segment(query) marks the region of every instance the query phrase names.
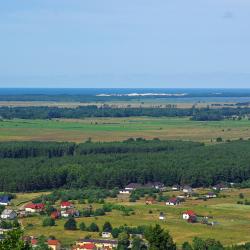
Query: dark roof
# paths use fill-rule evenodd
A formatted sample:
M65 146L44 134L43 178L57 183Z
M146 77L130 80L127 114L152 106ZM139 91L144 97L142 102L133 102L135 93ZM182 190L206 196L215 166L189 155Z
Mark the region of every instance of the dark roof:
M138 183L131 183L127 185L126 188L138 188L142 187L142 185Z
M7 195L2 195L4 196L0 196L0 202L7 203L11 200L9 196Z
M104 243L109 244L118 244L118 241L116 240L112 240L98 239L80 239L82 240L78 240L83 243L85 242L88 243L86 242L95 243L99 243L106 244Z

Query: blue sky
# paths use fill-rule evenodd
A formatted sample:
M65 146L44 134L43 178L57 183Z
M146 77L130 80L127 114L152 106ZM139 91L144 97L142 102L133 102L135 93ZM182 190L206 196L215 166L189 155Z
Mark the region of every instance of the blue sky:
M0 87L167 87L250 87L250 0L244 0L75 0L13 0L9 1L0 1Z

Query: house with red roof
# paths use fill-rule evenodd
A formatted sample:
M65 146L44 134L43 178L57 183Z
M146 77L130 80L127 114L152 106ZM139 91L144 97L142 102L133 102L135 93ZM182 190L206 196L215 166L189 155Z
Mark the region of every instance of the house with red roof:
M68 209L73 208L73 204L71 202L67 201L62 201L61 204L61 209Z
M47 242L49 248L51 248L53 250L60 250L61 249L61 245L59 241L55 239L49 239Z
M44 210L45 206L43 203L39 203L35 204L34 203L30 203L25 206L25 211L27 212L34 213L38 213Z
M188 211L183 212L182 216L184 220L189 220L193 218L196 218L196 213L195 212L191 210L186 210Z
M90 243L85 243L87 244L79 245L76 246L72 249L77 250L97 250L96 246L94 245L96 244Z

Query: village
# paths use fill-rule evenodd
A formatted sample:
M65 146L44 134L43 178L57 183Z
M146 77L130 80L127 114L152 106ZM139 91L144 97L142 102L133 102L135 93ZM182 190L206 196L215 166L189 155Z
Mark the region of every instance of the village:
M106 207L112 207L112 200L121 204L121 208L113 207L123 214L124 221L128 222L130 217L136 216L138 208L140 211L147 209L149 215L155 215L150 220L150 224L162 224L165 226L171 225L173 215L172 211L176 210L175 216L174 220L182 224L184 223L215 227L219 225L217 218L207 212L202 214L199 209L196 211L198 204L206 204L208 200L216 200L217 203L233 192L237 192L233 183L227 184L219 184L208 189L198 188L193 188L187 185L175 185L166 188L162 182L150 182L143 185L136 183L131 183L119 190L116 198L107 198L103 204L84 204L85 208L85 212L81 211L81 207L76 200L62 200L57 202L51 206L45 203L33 201L25 202L18 206L12 204L16 197L6 194L0 195L1 218L0 221L0 239L2 239L4 234L16 227L20 226L25 231L25 240L30 242L35 250L39 241L39 236L36 230L34 235L26 233L32 232L34 226L30 222L39 220L43 228L52 228L55 236L46 235L44 242L50 249L57 250L63 249L82 250L92 249L93 250L107 250L116 249L118 242L117 236L114 232L116 228L101 226L99 219L101 217L104 225L112 217L108 214L113 210ZM65 235L71 230L71 238L77 239L65 247L65 242L62 242L63 234L60 238L61 230L58 234L56 233L57 227L55 224L63 223ZM66 225L71 220L81 220L79 224L80 229ZM131 230L131 240L134 236L138 236L143 239L143 232L132 232ZM141 213L142 219L138 226L148 225L149 221L143 221L142 211ZM95 221L88 227L86 225L91 219ZM82 234L82 239L77 237ZM122 215L114 215L118 218ZM140 209L143 205L144 203L144 208ZM128 228L133 225L127 225Z

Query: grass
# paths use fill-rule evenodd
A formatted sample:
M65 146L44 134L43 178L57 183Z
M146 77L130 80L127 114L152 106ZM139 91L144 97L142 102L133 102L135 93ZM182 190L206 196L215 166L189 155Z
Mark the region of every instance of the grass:
M76 119L39 120L25 120L17 119L0 121L0 141L19 140L54 141L65 141L82 142L91 137L93 141L117 141L126 139L130 137L143 137L149 139L156 137L163 139L178 139L198 141L209 142L213 139L220 137L224 139L237 139L242 138L246 139L250 137L250 121L246 120L236 121L231 120L203 122L190 121L189 118L171 118L133 117L128 118L98 118Z
M250 199L250 189L241 190L234 189L227 191L223 191L224 197L212 199L206 201L198 200L190 200L177 207L167 206L163 203L159 203L152 205L145 205L144 198L135 203L128 202L128 198L125 196L113 199L109 198L108 201L127 206L133 207L135 214L128 216L124 216L118 211L114 210L102 217L80 218L76 219L78 223L83 222L88 225L92 222L97 223L101 229L104 222L109 221L115 227L123 225L133 226L144 225L152 225L157 223L170 232L177 244L180 245L186 241L191 241L196 236L204 238L214 238L221 241L223 244L230 245L250 241L250 237L249 233L250 227L250 206L236 204L239 199L239 193L243 193L246 198ZM64 245L69 245L78 239L88 235L95 237L100 237L97 233L83 232L79 230L75 231L68 231L64 230L63 226L67 219L56 220L56 227L42 227L42 221L43 217L38 216L21 219L25 229L25 234L38 236L42 234L46 236L54 235L61 240ZM220 223L213 227L201 224L189 224L181 218L182 212L190 208L200 215L213 217L212 221ZM166 213L166 222L159 221L158 217L160 212ZM82 209L88 205L85 204L76 204L77 209ZM93 204L93 208L97 208L101 204ZM173 195L173 192L169 192L168 195ZM204 192L207 190L199 190L199 192ZM153 213L148 213L150 209ZM32 224L32 226L27 225Z

